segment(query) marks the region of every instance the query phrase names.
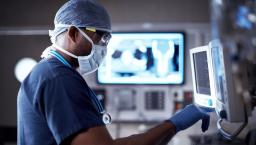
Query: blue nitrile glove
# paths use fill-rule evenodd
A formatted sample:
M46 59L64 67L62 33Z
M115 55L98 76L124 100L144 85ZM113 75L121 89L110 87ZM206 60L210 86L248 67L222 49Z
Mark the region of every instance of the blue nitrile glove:
M176 132L183 130L191 126L197 122L197 121L202 119L202 123L201 127L203 132L204 132L208 129L210 120L210 116L205 112L201 109L193 104L191 104L187 106L182 110L174 114L170 119L171 123L176 127Z

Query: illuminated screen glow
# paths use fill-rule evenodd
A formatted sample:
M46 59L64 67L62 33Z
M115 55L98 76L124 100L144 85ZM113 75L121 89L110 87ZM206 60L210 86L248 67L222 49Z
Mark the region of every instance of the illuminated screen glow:
M100 84L182 84L184 80L184 47L185 39L183 33L130 33L113 33L110 41L108 47L107 55L102 65L98 68L97 79Z

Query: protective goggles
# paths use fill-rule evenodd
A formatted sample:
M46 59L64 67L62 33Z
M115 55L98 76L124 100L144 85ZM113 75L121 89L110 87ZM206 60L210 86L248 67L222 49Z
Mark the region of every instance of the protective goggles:
M107 46L112 36L111 37L111 33L105 31L99 30L97 30L94 28L87 27L85 28L84 29L95 33L101 37L101 40L96 44L103 46Z

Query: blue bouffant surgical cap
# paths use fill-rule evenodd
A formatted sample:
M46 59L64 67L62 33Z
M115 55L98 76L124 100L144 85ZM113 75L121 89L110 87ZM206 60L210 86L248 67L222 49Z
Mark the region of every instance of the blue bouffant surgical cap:
M61 33L67 30L67 28L71 26L82 27L90 27L98 29L96 30L108 31L106 32L111 32L111 25L110 18L107 12L104 7L103 7L95 0L70 0L61 7L58 11L55 16L54 23L55 27L54 30L49 31L49 35L52 37L56 37L57 36Z

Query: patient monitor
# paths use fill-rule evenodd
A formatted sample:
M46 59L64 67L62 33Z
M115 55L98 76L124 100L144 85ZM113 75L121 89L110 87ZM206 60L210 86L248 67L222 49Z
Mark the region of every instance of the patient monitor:
M256 135L256 129L249 126L255 126L255 124L250 124L250 118L255 118L252 113L255 109L256 103L256 28L256 0L211 0L211 17L212 41L205 46L195 48L190 51L192 71L195 98L194 99L196 104L208 108L215 108L218 118L217 127L222 135L227 138L232 139L238 135L246 126L248 124L247 128L251 134L255 134L250 137L251 139L255 139ZM235 124L235 127L227 128L225 127ZM210 104L211 101L215 103Z
M256 0L211 0L211 17L212 39L215 39L209 43L209 48L211 52L215 87L216 97L216 104L215 109L219 119L217 123L218 128L221 134L228 138L232 139L241 132L246 125L249 124L247 127L254 126L256 124L250 124L250 119L248 118L255 118L252 113L255 109L256 103L256 42ZM237 127L232 131L227 130L224 128L230 124L238 124ZM249 128L249 131L254 132L256 133L255 128ZM223 121L226 121L225 125L223 125Z
M255 105L251 102L253 102L253 92L247 91L251 88L255 88L255 76L253 75L256 69L255 64L252 64L245 61L238 65L234 65L233 59L231 55L230 49L229 49L222 45L221 41L217 40L212 40L208 45L194 48L190 50L190 57L192 69L192 73L194 92L194 97L195 103L201 107L211 109L215 109L219 119L217 123L217 126L220 132L227 138L231 139L238 135L241 131L248 123L248 118ZM223 127L222 122L224 121L231 123L239 123L236 128L232 131L226 131ZM239 76L237 76L235 69L239 69Z
M213 73L213 68L211 63L211 51L210 51L208 46L203 46L191 49L190 50L190 59L191 63L192 75L194 91L194 99L195 103L201 107L205 107L207 108L214 109L216 103L215 99L216 99L214 82Z
M209 43L209 48L211 52L212 56L211 60L214 73L213 72L214 83L215 87L214 87L216 94L216 109L215 107L216 112L221 119L225 119L231 122L243 122L246 120L245 111L244 101L242 97L236 89L238 84L236 84L235 79L232 73L232 66L230 57L230 53L226 51L228 51L228 49L224 49L219 40L214 40Z

